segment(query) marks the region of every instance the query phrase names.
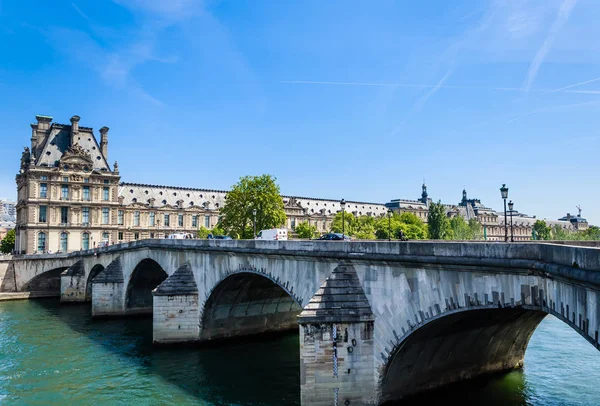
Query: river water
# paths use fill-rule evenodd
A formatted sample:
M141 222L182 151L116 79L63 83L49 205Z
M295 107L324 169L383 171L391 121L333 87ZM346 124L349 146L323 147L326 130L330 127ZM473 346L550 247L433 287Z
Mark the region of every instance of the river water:
M298 334L291 334L227 343L199 348L153 348L151 319L90 320L90 306L80 305L61 306L56 298L26 301L0 302L0 403L10 405L224 405L299 405L299 371ZM493 378L458 385L446 390L398 404L524 405L600 405L600 353L576 333L557 319L548 316L533 334L526 356L524 370Z

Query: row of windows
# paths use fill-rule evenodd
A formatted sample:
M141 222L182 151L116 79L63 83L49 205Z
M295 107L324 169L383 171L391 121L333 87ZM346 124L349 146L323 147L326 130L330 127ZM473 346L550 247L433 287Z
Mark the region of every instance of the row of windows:
M61 187L61 200L70 200L69 186L64 184ZM48 187L47 183L40 183L39 196L41 198L48 198ZM82 189L82 200L87 201L91 201L90 194L90 190L89 186L84 186ZM102 194L102 201L109 201L110 195L110 187L103 187Z
M37 251L41 253L47 251L47 236L45 232L38 232L38 238ZM59 250L63 252L67 252L68 248L68 241L69 235L65 232L61 232L59 240ZM90 233L82 233L81 248L84 250L90 249ZM106 245L109 241L109 232L102 232L102 243Z
M155 212L150 212L148 216L148 226L152 227L155 226L157 221ZM140 211L133 211L133 226L140 226ZM124 210L118 210L117 225L124 225ZM163 225L166 227L170 226L171 222L171 214L163 214ZM184 214L177 214L177 226L182 227L184 226ZM211 216L205 214L204 219L204 227L211 228ZM192 221L191 227L198 227L199 221L199 215L193 215L191 219Z
M47 206L43 205L39 206L38 215L38 223L48 223L47 212ZM60 223L65 224L69 223L69 207L60 207ZM82 214L81 223L86 224L90 223L90 207L82 207ZM110 208L102 208L102 224L108 225L110 222Z
M39 177L41 181L48 181L48 177L45 175L43 175ZM69 182L69 178L67 176L63 176L62 178L62 182L65 183ZM110 180L106 179L104 179L103 182L103 184L110 184ZM85 183L90 183L89 180L89 178L84 178L83 181Z

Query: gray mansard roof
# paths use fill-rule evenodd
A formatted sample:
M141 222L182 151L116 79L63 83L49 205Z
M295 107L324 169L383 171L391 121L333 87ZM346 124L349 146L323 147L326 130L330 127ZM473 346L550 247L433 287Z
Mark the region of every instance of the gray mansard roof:
M71 145L71 126L63 124L53 123L48 130L41 146L38 146L36 154L36 166L45 166L54 167ZM108 164L100 149L98 142L94 136L92 128L79 126L79 132L74 135L73 144L78 144L84 151L88 153L93 163L93 169L111 171Z
M178 201L183 208L198 207L204 207L210 209L220 209L225 203L225 197L228 192L223 190L203 189L129 183L121 183L119 190L119 195L123 200L123 205L130 205L135 203L148 204L153 198L153 207L161 207L167 205L175 207L179 207ZM333 215L341 209L339 200L332 200L281 195L286 207L306 208L309 215ZM345 211L350 212L357 212L360 216L369 213L374 216L385 214L387 210L384 204L353 201L347 201Z

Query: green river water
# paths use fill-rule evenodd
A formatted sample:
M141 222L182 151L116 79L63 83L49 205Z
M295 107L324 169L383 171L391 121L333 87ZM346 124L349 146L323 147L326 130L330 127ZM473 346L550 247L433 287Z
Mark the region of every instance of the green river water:
M133 319L91 320L89 305L60 306L57 298L25 301L0 302L0 404L13 405L299 405L299 373L298 334L292 334L221 343L201 348L156 348L152 346L152 322L150 318ZM453 386L446 390L402 402L397 405L417 404L504 405L600 405L600 353L576 333L557 319L548 316L537 329L528 348L524 370L492 378Z

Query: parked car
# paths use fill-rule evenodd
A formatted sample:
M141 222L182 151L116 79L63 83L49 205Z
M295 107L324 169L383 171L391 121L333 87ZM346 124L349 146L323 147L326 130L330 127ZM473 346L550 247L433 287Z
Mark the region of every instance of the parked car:
M344 241L349 241L351 240L350 236L342 234L343 233L327 233L316 239L318 240L339 241L346 240Z
M232 237L225 235L214 235L210 234L206 237L209 239L214 239L231 240L232 238Z
M269 229L260 231L255 238L257 240L288 240L288 234L287 229L283 228L277 228L275 229Z

